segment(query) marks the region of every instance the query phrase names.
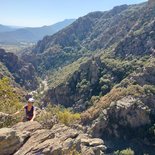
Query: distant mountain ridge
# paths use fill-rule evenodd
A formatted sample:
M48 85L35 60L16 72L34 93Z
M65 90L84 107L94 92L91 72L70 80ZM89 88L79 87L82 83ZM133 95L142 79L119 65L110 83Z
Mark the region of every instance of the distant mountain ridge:
M8 26L0 24L0 33L5 32L9 32L15 30L15 28L13 28L10 26Z
M0 42L4 43L8 43L25 42L36 42L41 39L45 36L47 35L51 35L66 27L71 24L71 23L75 21L75 19L67 19L65 20L49 26L36 27L32 28L31 27L19 28L14 28L9 26L1 25L0 26Z

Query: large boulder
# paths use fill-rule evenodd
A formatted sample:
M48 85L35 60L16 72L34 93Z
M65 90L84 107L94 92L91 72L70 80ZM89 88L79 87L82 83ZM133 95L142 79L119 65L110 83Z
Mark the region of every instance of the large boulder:
M37 121L32 121L34 122L27 121L29 122L21 122L13 126L13 129L16 130L20 131L21 132L25 131L30 132L32 132L30 133L37 131L35 130L39 130L43 128Z
M51 131L44 129L40 130L38 130L32 134L28 141L14 154L17 155L27 155L25 154L33 155L31 154L41 153L46 154L46 150L50 149L50 144L49 146L48 140L52 139L54 138L54 134ZM47 143L44 142L47 141Z
M85 155L92 155L96 154L94 155L99 155L104 154L102 153L106 150L106 146L103 144L103 140L102 140L98 138L91 138L86 134L80 134L77 138L77 140L79 140L81 144L81 152L83 155L87 154Z
M120 135L124 135L124 136L130 132L133 128L134 130L142 126L143 126L147 125L151 123L150 114L150 108L141 101L140 99L132 97L133 96L127 96L115 102L112 102L108 108L103 110L100 114L100 118L99 116L93 123L91 127L88 132L90 132L93 136L98 137L99 137L103 136L107 134L109 135L113 135L118 138L122 136Z
M13 118L8 114L1 112L0 113L0 128L1 128L10 124L11 124L11 123L13 120Z
M29 137L29 132L24 132L26 131L20 132L19 132L13 129L9 128L4 128L0 129L0 154L3 155L10 155L12 154L20 148L23 144Z

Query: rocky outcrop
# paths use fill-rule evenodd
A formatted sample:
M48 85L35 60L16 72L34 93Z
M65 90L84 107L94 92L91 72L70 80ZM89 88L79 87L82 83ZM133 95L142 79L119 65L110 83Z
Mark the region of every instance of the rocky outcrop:
M131 96L130 96L122 98L122 99L115 102L112 102L108 108L101 111L100 116L94 121L90 130L91 134L96 137L102 137L106 135L112 135L118 138L119 138L123 135L125 139L125 136L130 136L131 133L132 136L132 132L130 133L130 132L132 129L137 130L135 129L146 125L147 125L151 123L150 112L151 111L150 108L141 101Z
M51 155L66 155L71 154L76 151L77 152L81 153L83 155L102 155L106 148L102 140L97 138L92 138L88 136L90 135L85 134L81 131L74 129L71 128L61 124L57 124L52 127L52 129L43 129L39 123L35 122L27 122L23 123L20 123L16 125L12 128L4 128L0 129L0 154L7 155L12 155L10 154L19 155L34 155L38 154Z
M0 113L0 128L5 127L3 126L11 125L11 124L13 120L13 118L8 114L1 112Z
M60 104L65 106L66 107L75 107L73 108L77 111L81 111L84 110L88 106L85 102L89 100L93 94L92 90L96 89L97 91L97 87L99 82L100 69L102 65L101 62L101 61L97 56L94 61L90 59L85 63L80 66L79 70L74 72L73 74L70 78L66 79L66 82L63 82L57 86L52 88L48 90L44 98L45 102L45 103L50 102L56 104Z
M115 55L121 57L121 58L125 58L133 56L139 56L141 57L145 55L154 55L155 53L155 46L154 48L155 40L155 31L154 33L155 26L155 22L154 18L155 14L155 9L148 9L147 7L145 8L144 9L142 13L141 11L141 15L139 19L139 20L133 27L128 34L118 45L114 51Z
M17 130L21 132L24 131L30 132L30 133L34 132L43 128L38 122L31 122L33 123L29 122L25 122L27 123L21 122L17 124L12 127L14 130Z
M115 60L110 58L104 59L103 55L95 55L95 56L85 60L77 66L78 61L75 62L65 67L61 70L59 74L54 74L52 78L49 77L49 86L47 92L44 93L44 102L43 106L47 106L47 103L56 104L60 104L68 108L68 107L72 107L76 112L79 111L83 111L87 109L93 104L95 104L93 102L99 99L99 96L103 96L107 94L112 88L114 86L119 83L133 71L132 67L133 68L132 64L128 63L126 66L126 62L121 63L123 62L119 59ZM76 68L75 70L71 69L75 67Z
M152 87L155 82L155 78L154 74L155 76L155 71L154 64L150 65L152 66L146 66L148 67L141 68L141 71L136 73L137 74L131 74L128 79L131 81L131 80L135 82L141 86L148 85L152 85Z
M29 136L29 133L25 132L19 132L14 130L10 128L3 128L1 129L0 130L0 154L3 155L10 155L12 154L20 148Z
M37 88L38 84L37 78L36 77L36 73L34 68L32 64L28 63L26 63L22 60L18 58L15 54L11 53L4 52L6 51L2 49L0 49L0 62L2 62L7 68L12 75L15 79L16 82L19 83L19 84L27 89L32 89L32 90Z

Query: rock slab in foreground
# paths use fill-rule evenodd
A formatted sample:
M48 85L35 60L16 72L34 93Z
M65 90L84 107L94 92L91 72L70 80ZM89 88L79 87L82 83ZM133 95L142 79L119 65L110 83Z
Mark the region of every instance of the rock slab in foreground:
M10 154L19 155L67 155L72 153L69 151L75 150L81 154L84 155L102 155L106 148L102 140L97 138L91 138L86 134L85 134L80 131L71 128L61 124L57 124L51 129L43 129L39 123L37 122L27 122L23 123L19 123L12 128L2 128L0 131L0 154L7 155L12 155Z
M13 129L9 128L3 128L1 129L0 130L0 155L10 155L12 154L20 148L26 140L27 139L29 138L29 133L24 131L23 132L19 132Z

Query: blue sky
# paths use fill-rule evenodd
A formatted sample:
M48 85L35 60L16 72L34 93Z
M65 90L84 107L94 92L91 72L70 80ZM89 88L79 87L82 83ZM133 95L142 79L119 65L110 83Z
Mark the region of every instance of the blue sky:
M83 16L90 12L95 11L103 11L108 10L114 7L115 6L123 4L134 4L144 2L147 0L0 0L1 7L0 12L0 24L10 25L23 26L33 26L31 27L37 26L50 25L63 20L65 19L76 18Z

